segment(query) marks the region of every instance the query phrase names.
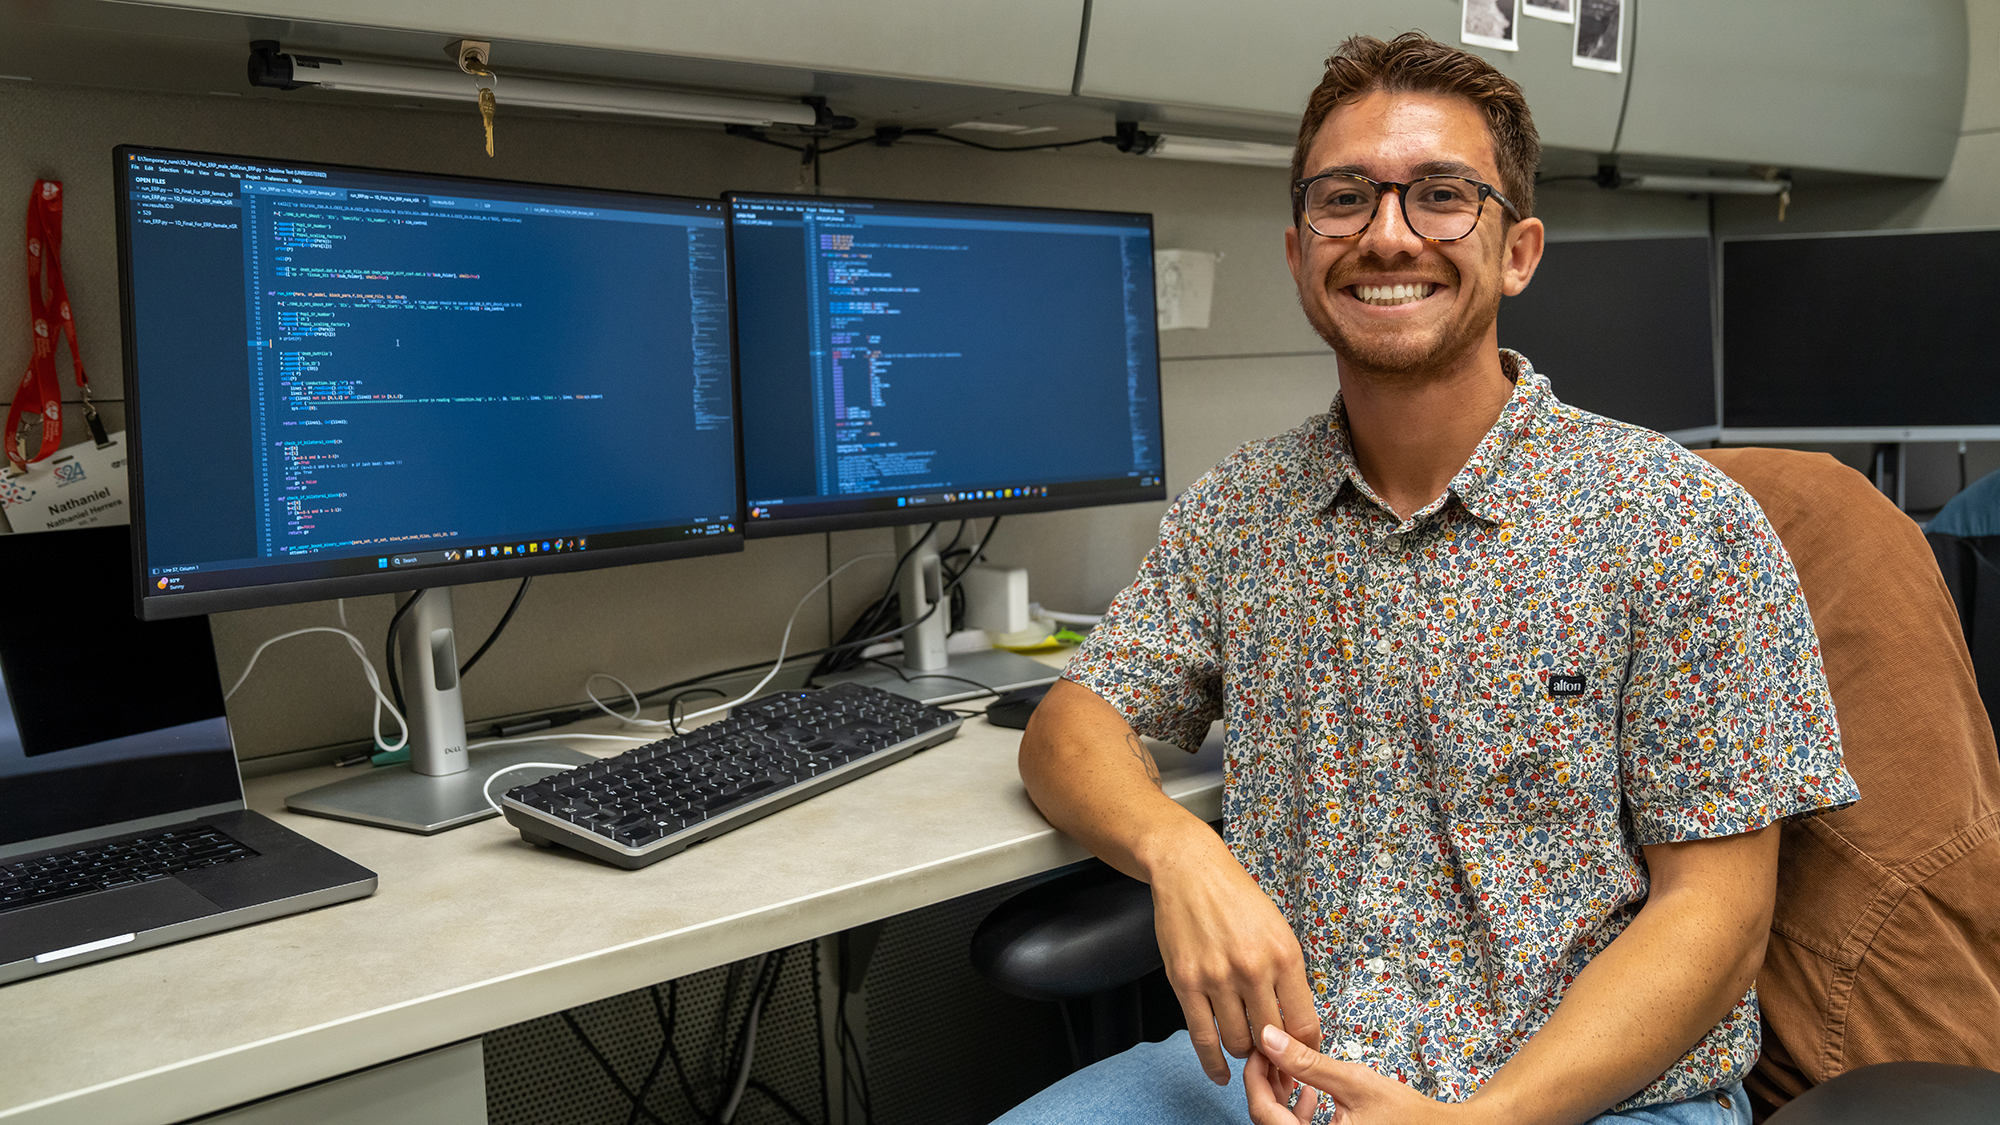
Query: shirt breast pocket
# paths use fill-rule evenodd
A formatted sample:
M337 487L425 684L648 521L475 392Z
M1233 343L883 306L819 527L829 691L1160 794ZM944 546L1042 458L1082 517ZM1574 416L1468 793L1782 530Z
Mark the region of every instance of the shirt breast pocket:
M1607 810L1616 816L1616 718L1622 669L1608 664L1596 652L1560 653L1524 646L1475 650L1464 655L1456 674L1456 704L1446 716L1436 760L1438 793L1451 820L1465 822L1560 825L1577 822Z

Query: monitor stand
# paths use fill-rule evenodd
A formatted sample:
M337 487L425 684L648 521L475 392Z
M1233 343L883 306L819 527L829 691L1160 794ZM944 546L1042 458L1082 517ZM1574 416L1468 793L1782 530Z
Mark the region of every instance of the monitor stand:
M877 666L821 677L821 683L858 682L933 704L984 697L990 691L999 692L1050 683L1059 677L1058 669L1003 649L947 655L950 613L948 604L903 634L905 648L900 670ZM916 622L947 595L943 589L942 565L934 532L921 525L896 527L895 543L898 556L910 554L899 580L899 597L904 625Z
M285 801L291 811L420 834L430 835L497 815L482 789L495 772L520 763L541 762L574 765L594 761L592 757L552 741L536 741L468 751L449 588L420 591L401 623L398 640L408 714L410 762L389 767L356 767L359 775L290 796ZM495 794L557 771L523 768L493 782Z

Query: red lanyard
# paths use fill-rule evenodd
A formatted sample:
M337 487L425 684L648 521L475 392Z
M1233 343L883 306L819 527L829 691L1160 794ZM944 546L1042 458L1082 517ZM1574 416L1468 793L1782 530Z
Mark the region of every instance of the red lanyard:
M75 380L83 400L83 414L97 444L102 447L109 441L90 396L88 380L80 358L76 330L60 266L60 245L62 234L62 189L60 181L37 180L29 200L25 228L27 286L33 349L28 367L8 413L4 434L7 457L17 471L54 454L61 447L61 394L55 364L55 342L51 321L68 342ZM27 457L24 440L25 414L39 413L43 422L36 456Z

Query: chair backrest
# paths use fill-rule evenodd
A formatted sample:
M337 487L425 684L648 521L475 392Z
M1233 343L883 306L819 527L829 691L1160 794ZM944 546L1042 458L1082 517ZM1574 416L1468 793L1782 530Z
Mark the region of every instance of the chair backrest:
M1846 760L1863 798L1847 809L1790 823L1783 828L1777 905L1769 949L1758 984L1765 1025L1764 1051L1749 1081L1753 1094L1774 1105L1855 1066L1891 1061L1949 1062L2000 1069L2000 758L1950 593L1921 531L1860 475L1827 456L1768 448L1700 451L1759 502L1793 560L1820 639Z

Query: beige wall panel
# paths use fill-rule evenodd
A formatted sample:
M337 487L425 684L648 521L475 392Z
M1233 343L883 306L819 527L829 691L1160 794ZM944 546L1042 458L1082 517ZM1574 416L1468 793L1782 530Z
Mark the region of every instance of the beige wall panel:
M2000 0L1966 0L1968 30L1968 76L1964 112L1961 127L1963 131L2000 131Z

